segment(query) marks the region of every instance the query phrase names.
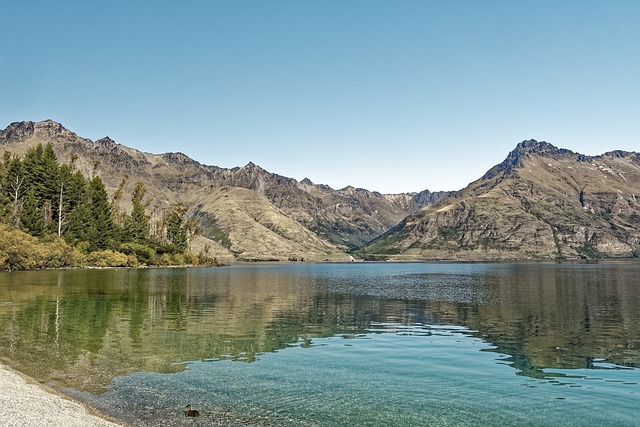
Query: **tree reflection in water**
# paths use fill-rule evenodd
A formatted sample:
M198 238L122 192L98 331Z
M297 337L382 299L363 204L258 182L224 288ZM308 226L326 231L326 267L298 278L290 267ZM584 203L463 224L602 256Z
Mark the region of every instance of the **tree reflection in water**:
M13 272L0 274L0 356L17 369L39 379L82 390L100 392L117 376L139 371L170 373L181 371L188 361L227 359L242 362L254 362L263 354L295 345L311 346L314 338L345 334L367 334L375 324L392 323L403 325L448 325L464 327L467 332L495 346L492 350L505 355L518 374L533 377L550 377L549 368L602 368L601 360L623 367L637 367L640 363L640 293L635 278L640 277L640 264L631 261L588 264L523 263L519 264L458 264L454 263L285 265L238 266L210 269L162 269Z

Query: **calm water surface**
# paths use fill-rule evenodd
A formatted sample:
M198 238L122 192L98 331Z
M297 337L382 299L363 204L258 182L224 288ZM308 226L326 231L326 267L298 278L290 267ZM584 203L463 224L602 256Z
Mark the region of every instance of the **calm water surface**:
M237 266L209 269L88 270L0 273L0 356L4 362L134 425L406 426L471 425L640 425L640 262L487 264L475 263L284 264ZM184 418L181 412L189 402L204 414L197 420Z

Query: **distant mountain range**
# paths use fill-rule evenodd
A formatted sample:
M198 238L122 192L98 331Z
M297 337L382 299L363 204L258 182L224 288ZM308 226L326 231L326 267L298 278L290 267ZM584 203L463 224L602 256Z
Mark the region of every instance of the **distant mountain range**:
M40 122L16 122L0 132L0 149L20 155L39 143L51 143L60 163L72 163L87 176L99 174L111 195L124 182L124 190L129 192L137 181L145 183L149 202L148 213L153 217L159 215L162 208L182 201L189 209L188 214L199 220L204 233L194 242L194 248L209 246L212 255L221 260L348 260L348 250L368 259L450 259L473 260L632 257L640 254L640 188L640 155L616 150L593 158L532 140L519 143L503 162L461 191L408 193L388 195L352 187L337 190L305 180L299 181L269 172L252 163L232 169L203 165L181 153L150 154L121 145L107 137L94 141L79 136L52 120ZM129 209L128 198L123 196L122 208Z

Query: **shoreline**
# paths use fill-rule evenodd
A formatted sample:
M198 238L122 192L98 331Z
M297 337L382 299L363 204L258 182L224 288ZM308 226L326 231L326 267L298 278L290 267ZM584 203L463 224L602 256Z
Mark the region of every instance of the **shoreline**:
M41 426L41 425L77 427L126 427L127 425L120 421L109 417L99 411L80 401L72 398L13 369L0 361L0 425L7 426Z
M108 415L80 399L74 397L45 384L8 366L5 361L0 360L0 427L26 427L49 426L82 427L133 427L126 422ZM193 418L187 418L174 421L169 425L188 425L206 423L206 425L222 427L255 426L264 426L263 420L232 416L225 413L213 413L201 412L204 417L199 421ZM135 423L134 425L147 425Z

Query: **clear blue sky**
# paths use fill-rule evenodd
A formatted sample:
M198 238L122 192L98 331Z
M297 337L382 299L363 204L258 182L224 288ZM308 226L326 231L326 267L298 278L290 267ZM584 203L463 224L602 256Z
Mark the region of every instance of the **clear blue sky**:
M535 138L591 156L615 149L637 151L640 132L640 1L451 0L388 1L384 0L262 1L9 1L3 2L0 29L0 129L14 121L53 119L84 137L95 140L107 135L119 143L153 153L180 151L205 164L227 167L241 166L251 161L274 173L340 188L349 185L385 192L460 189L506 157L519 141Z

